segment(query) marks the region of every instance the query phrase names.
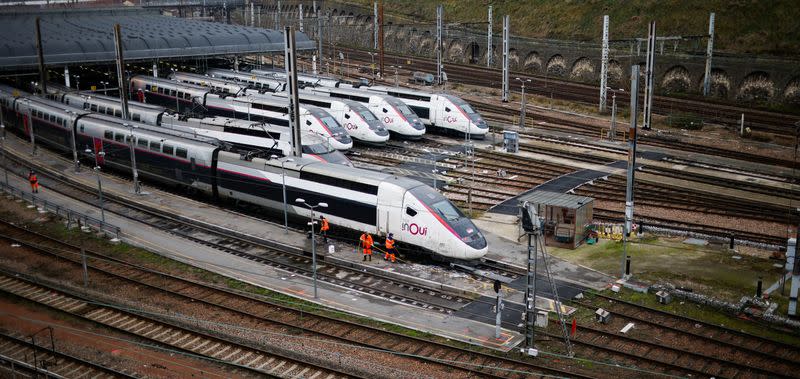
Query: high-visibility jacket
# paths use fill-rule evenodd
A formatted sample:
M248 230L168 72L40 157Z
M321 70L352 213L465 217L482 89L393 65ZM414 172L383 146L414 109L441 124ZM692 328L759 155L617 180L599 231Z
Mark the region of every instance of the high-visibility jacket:
M387 237L385 243L385 248L388 250L390 250L394 248L394 243L395 243L394 239L390 238Z
M34 184L38 182L38 179L36 175L34 174L33 174L29 176L29 182L32 184Z
M362 244L362 247L366 249L372 247L373 245L373 239L371 235L366 233L365 233L361 236L360 240Z
M321 232L322 231L328 231L329 229L329 224L327 219L326 218L322 218Z

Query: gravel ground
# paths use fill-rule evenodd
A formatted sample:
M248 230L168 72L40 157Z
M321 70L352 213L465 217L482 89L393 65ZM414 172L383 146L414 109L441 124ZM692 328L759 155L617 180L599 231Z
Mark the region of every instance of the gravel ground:
M16 298L6 295L1 295L0 301L0 328L6 333L15 333L28 336L47 326L53 327L56 347L58 351L86 359L120 370L124 369L147 378L184 378L193 377L228 378L233 376L230 372L226 372L224 367L215 364L154 349L146 348L132 341L142 342L127 335L77 319L63 316L61 312L52 312L48 308L27 303L22 303ZM49 338L46 332L37 336L37 343L43 346L50 347Z

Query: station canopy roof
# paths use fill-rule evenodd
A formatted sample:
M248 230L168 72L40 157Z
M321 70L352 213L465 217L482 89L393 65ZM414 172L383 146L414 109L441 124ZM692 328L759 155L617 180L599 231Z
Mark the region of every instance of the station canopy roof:
M123 54L125 61L162 59L168 58L250 54L259 53L282 52L284 48L283 32L279 31L164 16L154 9L128 8L108 9L40 10L0 13L0 70L13 71L35 68L38 63L35 34L35 18L39 16L45 65L61 65L111 62L115 61L114 25L120 23L124 47ZM297 32L296 37L296 49L302 50L315 48L315 42L309 39L307 35Z

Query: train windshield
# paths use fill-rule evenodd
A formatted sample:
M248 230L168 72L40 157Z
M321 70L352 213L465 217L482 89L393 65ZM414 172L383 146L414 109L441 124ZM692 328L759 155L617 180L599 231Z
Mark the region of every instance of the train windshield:
M312 154L318 154L316 155L328 153L335 150L325 143L317 143L315 144L307 145L303 145L302 149L303 153Z
M427 186L421 185L410 190L411 194L417 198L447 225L453 232L459 238L470 246L477 249L482 249L488 246L484 237L470 219L466 216L446 198L432 188Z
M471 121L479 128L484 129L489 127L482 118L467 102L460 98L454 96L448 95L444 96L453 103L456 107L460 108Z
M397 105L397 109L404 115L409 116L416 116L416 115L409 107L404 104L400 104L402 105Z
M363 117L365 121L372 121L377 120L373 113L367 110L363 111L358 113Z

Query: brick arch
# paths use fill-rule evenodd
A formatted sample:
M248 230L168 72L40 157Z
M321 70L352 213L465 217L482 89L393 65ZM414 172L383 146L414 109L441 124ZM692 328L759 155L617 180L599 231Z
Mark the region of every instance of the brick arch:
M465 52L465 59L470 63L474 64L483 62L486 59L481 59L483 52L481 51L481 47L478 43L474 42L470 42L468 46L466 47Z
M433 37L431 37L429 32L426 32L421 39L419 45L418 53L422 53L429 52L433 51L433 49L435 45L435 41Z
M681 65L675 65L668 69L661 78L660 88L661 86L662 91L669 93L684 93L690 90L692 81L689 70L685 67Z
M519 67L520 63L519 53L517 49L513 48L510 48L508 57L509 63L509 67L513 69Z
M729 74L724 70L715 68L711 70L710 79L711 79L709 96L723 98L727 98L731 92L732 84L731 85L732 80ZM698 92L702 93L704 85L705 74L703 74L697 84L697 88Z
M614 84L617 88L624 82L623 78L625 75L623 68L619 61L610 58L608 65L608 80L609 84Z
M548 59L546 66L547 73L552 75L559 76L564 76L567 71L566 62L563 56L559 54L555 54Z
M462 42L458 40L452 40L448 45L446 52L446 56L448 61L460 63L464 63L464 54L465 48Z
M800 75L799 77L795 77L789 81L783 92L783 96L785 101L792 104L800 105Z
M523 63L523 70L533 72L538 72L542 70L542 60L537 51L532 51L527 54Z
M595 78L595 68L593 63L586 57L580 57L574 61L571 67L570 74L570 78L575 80L590 81Z
M748 101L765 101L773 98L776 91L775 85L768 73L761 71L754 71L745 76L740 85L737 92L737 99Z
M355 19L356 17L354 13L353 12L349 12L348 16L346 19L346 23L347 25L351 25L355 24Z

